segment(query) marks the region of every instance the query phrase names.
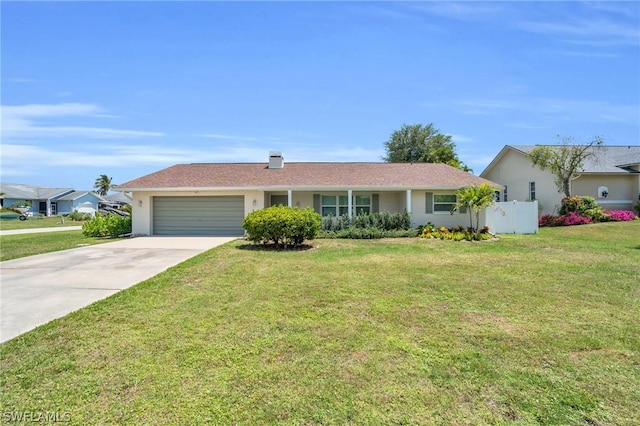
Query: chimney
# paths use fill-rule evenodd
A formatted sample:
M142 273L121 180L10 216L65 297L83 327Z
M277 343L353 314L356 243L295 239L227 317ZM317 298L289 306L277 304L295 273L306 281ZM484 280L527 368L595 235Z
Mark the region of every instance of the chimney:
M270 151L269 156L269 164L268 168L271 169L282 169L284 165L284 159L281 151Z

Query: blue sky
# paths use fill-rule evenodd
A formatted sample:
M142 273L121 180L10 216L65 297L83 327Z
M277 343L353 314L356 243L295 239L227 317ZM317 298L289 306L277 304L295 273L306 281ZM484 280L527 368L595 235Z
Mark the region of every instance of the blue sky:
M433 123L440 131L453 136L459 157L479 174L505 144L555 143L557 135L573 136L579 142L601 135L608 145L639 145L640 133L640 3L636 2L54 2L1 2L2 182L90 189L99 174L108 174L118 184L177 163L267 161L269 150L282 150L286 161L380 161L389 135L404 124Z

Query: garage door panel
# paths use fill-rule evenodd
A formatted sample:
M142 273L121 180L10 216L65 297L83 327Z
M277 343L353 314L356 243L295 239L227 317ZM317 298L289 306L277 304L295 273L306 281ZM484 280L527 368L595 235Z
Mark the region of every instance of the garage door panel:
M155 235L223 235L234 236L243 234L242 223L244 216L244 196L212 196L208 197L153 197L153 227Z

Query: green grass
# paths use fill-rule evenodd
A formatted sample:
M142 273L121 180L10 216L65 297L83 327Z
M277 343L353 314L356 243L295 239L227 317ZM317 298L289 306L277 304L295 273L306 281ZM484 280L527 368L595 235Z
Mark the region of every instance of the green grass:
M319 240L314 250L278 252L251 249L240 241L208 251L136 286L1 345L2 411L69 412L70 424L289 424L296 425L461 424L637 425L640 402L640 221L557 228L543 228L539 235L505 236L498 241L477 243L411 239L383 240Z
M85 222L77 221L73 221L68 218L64 218L60 216L54 216L52 217L43 217L42 219L30 218L24 221L21 221L17 219L0 220L0 229L3 230L29 229L38 228L60 227L73 226L80 226Z
M113 240L94 238L87 238L82 235L82 231L79 230L75 231L62 231L46 233L22 234L0 236L0 261L4 261L17 258L39 254L74 248L86 245L90 245L113 241Z

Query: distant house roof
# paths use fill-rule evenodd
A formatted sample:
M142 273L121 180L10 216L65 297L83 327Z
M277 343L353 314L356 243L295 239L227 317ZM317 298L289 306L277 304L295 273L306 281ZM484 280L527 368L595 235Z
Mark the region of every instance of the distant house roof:
M124 192L115 192L117 193L108 194L102 197L107 201L115 203L126 204L131 204L132 202L132 198Z
M610 146L604 145L591 148L598 154L594 157L590 157L584 161L582 173L599 173L616 174L639 173L640 159L640 146ZM503 157L508 150L514 150L527 156L535 147L544 146L557 147L560 145L506 145L481 174L483 176L494 167L497 162Z
M57 199L59 201L73 201L82 197L88 194L92 195L101 201L105 199L104 198L98 194L92 191L75 191L73 192L68 194L64 196Z
M4 192L3 198L30 200L48 200L63 196L74 191L73 188L62 188L42 187L29 185L10 183L0 183L0 192Z
M283 168L269 168L267 163L209 163L179 164L119 185L114 189L120 191L201 189L308 189L338 188L347 189L420 189L455 189L473 184L487 183L500 189L500 185L444 164L422 163L377 163L293 162L284 164Z

